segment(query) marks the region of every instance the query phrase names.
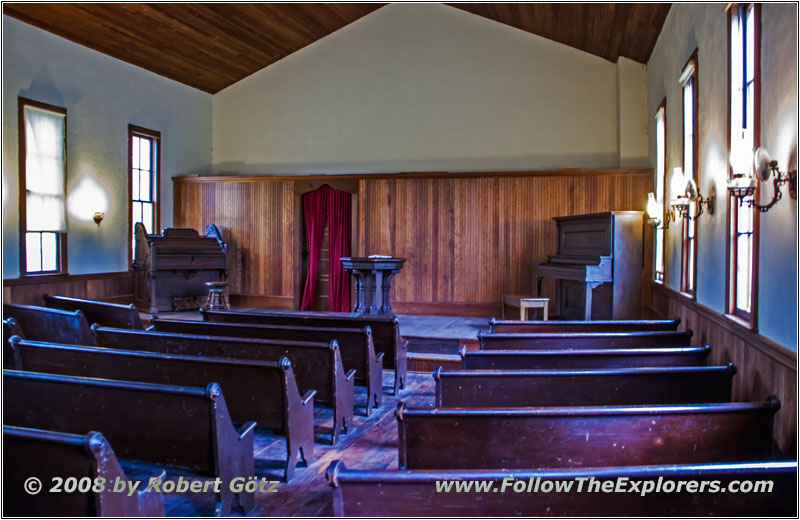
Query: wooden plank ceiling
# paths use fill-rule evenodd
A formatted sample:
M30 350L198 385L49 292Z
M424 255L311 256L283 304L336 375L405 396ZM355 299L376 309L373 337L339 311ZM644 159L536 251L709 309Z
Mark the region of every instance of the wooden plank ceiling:
M284 3L279 4L219 3L3 3L3 13L103 53L204 91L215 93L385 5L365 3ZM671 4L474 4L449 4L455 7L539 35L613 61L621 55L643 63L648 60Z

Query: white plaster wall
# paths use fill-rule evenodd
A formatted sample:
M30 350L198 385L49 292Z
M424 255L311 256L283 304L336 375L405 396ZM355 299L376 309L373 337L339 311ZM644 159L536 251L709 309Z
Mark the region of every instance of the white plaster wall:
M616 167L619 163L616 64L531 34L440 4L391 4L231 86L213 96L213 171L218 174L296 173L505 170L568 167Z
M127 197L128 123L159 131L162 135L161 186L161 223L164 227L172 224L172 176L187 173L204 173L209 170L211 159L211 95L186 86L107 56L3 15L3 102L2 129L3 279L19 276L18 187L18 131L17 100L19 96L64 107L67 111L68 170L67 175L68 202L73 204L68 216L69 238L69 273L74 274L127 270L128 201ZM93 212L105 209L105 218L99 228L91 220ZM81 196L88 194L87 201L81 202Z
M678 76L694 49L698 48L699 126L699 190L705 196L713 189L717 192L717 208L713 215L704 214L698 222L698 260L697 301L722 314L725 310L726 239L727 122L727 17L723 4L673 4L648 64L648 107L650 131L650 162L655 166L655 113L663 98L667 98L667 198L674 196L670 189L671 170L682 163L682 100ZM762 48L761 144L785 167L791 150L797 148L797 8L795 4L762 4ZM786 195L776 208L761 217L758 311L759 333L793 350L797 349L797 202ZM668 286L677 291L680 285L680 225L676 222L668 231L666 255ZM771 185L764 190L771 197Z
M631 167L649 167L648 132L647 66L621 56L617 62L617 89L619 117L619 166L624 168Z

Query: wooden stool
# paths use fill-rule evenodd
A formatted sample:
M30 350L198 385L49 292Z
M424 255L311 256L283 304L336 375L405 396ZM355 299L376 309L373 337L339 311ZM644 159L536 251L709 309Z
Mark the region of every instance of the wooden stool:
M205 282L205 286L209 287L209 291L205 307L208 310L226 310L230 309L227 293L228 282Z
M507 305L520 308L520 321L526 321L527 317L527 309L542 308L543 320L548 321L548 316L549 298L537 298L514 295L504 295L502 303L502 318L505 319L505 306Z

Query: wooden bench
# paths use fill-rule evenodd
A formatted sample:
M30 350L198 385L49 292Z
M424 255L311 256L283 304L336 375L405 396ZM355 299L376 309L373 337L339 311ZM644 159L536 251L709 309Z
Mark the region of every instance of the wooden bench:
M285 356L291 361L298 388L302 390L313 389L317 391L314 400L332 404L334 419L331 444L336 444L340 430L346 431L352 422L354 405L354 368L345 373L339 347L335 340L328 343L317 343L293 341L275 341L244 338L201 336L197 335L126 330L101 327L95 324L92 328L99 346L108 348L151 351L166 354L189 355L260 361L278 361Z
M237 311L212 311L200 309L204 321L235 323L244 323L270 325L285 325L305 327L321 327L362 328L368 326L372 329L374 347L377 354L384 353L385 368L395 370L395 375L393 395L397 395L399 390L404 387L407 370L407 343L401 339L398 319L393 316L358 316L336 315L308 312L300 314L283 313L276 311L245 312Z
M3 421L7 425L81 434L91 431L100 431L113 446L119 458L182 467L227 482L234 478L254 476L253 441L255 423L251 421L235 430L219 385L211 382L204 388L176 386L3 370ZM229 516L236 498L246 514L254 508L254 494L246 492L235 494L225 485L216 493L215 516Z
M686 517L797 516L797 461L697 464L598 468L497 471L465 470L432 470L370 471L348 470L342 461L336 460L327 468L326 477L332 490L332 515L339 517L537 517L554 516L577 517L640 517L661 516ZM641 492L587 492L592 478L600 482L624 482L626 490L633 490L631 482L637 482ZM738 493L730 490L730 483L734 481L772 482L771 492ZM700 492L675 492L680 481L698 481ZM454 482L468 483L481 482L487 491L476 491L476 485L467 491L457 491ZM444 481L454 486L450 492L437 491ZM512 484L525 482L523 492L513 492ZM547 481L555 488L551 492L543 493ZM538 485L537 492L528 492L528 484ZM572 482L569 490L554 487ZM720 492L712 492L714 480ZM576 491L583 481L582 492ZM660 491L654 490L661 481Z
M747 461L768 459L771 453L773 416L781 404L772 395L765 403L740 403L640 406L559 407L504 409L409 409L403 401L397 409L399 460L399 469L479 469L554 468Z
M676 331L680 323L681 319L677 317L671 320L621 320L573 321L522 321L489 319L489 333L536 333L559 332L621 332L644 331Z
M35 306L3 303L3 319L14 318L24 333L24 337L31 340L46 341L79 345L94 345L94 339L87 321L82 311L66 311Z
M286 436L287 452L284 474L287 481L292 478L299 453L308 464L313 460L313 390L308 390L302 399L297 389L290 361L284 357L279 362L241 360L195 356L168 355L161 353L65 345L43 342L36 342L12 338L10 343L15 350L16 369L76 376L114 379L180 386L204 386L212 382L218 384L226 397L227 408L232 420L241 423L252 420L262 427L275 430Z
M144 328L135 305L124 305L60 296L52 296L45 293L44 298L46 307L70 311L80 310L85 316L89 325L97 323L102 326L120 328L143 330Z
M162 492L146 492L147 480L140 481L134 494L128 495L130 477L126 475L109 443L101 433L92 431L84 435L9 426L3 426L3 443L4 447L3 474L4 516L47 516L52 517L75 516L109 516L120 517L165 516ZM65 492L49 493L54 477L64 478L73 477L80 481L88 479L94 484L96 479L104 479L104 490L96 491L91 486L87 492ZM42 491L34 495L25 491L25 481L32 476L38 478L42 485ZM124 483L125 492L113 492L113 484L117 481ZM166 473L162 470L151 477L165 479Z
M732 382L736 369L731 362L728 366L555 370L473 370L445 371L439 367L433 374L435 381L435 402L437 408L502 408L560 406L590 406L688 403L721 403L730 401Z
M463 369L476 370L555 369L652 367L685 366L705 366L712 349L707 345L702 347L677 347L573 350L569 349L547 350L468 350L463 346L460 351Z
M14 364L13 359L13 352L10 346L9 341L12 336L25 337L20 326L14 318L3 319L3 368L13 368Z
M366 414L370 416L373 406L380 407L382 403L383 388L382 383L382 373L384 354L375 352L372 332L369 326L358 328L312 327L281 325L266 325L235 323L221 323L154 319L151 329L158 332L195 334L205 336L251 338L262 340L319 342L328 343L333 340L337 341L345 370L356 369L355 377L356 383L367 388Z
M520 320L526 320L528 316L528 309L542 309L542 319L546 321L548 320L549 308L549 298L531 297L527 297L523 295L503 295L502 297L501 308L503 319L505 318L505 307L508 306L516 307L520 309Z
M691 345L692 330L684 332L670 331L642 332L626 332L604 333L597 332L577 333L538 333L534 334L512 333L488 333L481 331L477 334L482 350L506 349L511 350L536 349L567 349L616 348L679 347Z

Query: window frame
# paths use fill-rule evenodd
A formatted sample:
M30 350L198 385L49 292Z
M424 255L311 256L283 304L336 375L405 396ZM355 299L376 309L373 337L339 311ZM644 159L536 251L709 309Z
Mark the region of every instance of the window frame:
M157 233L160 229L161 176L161 132L130 124L128 126L128 195L127 199L128 213L128 224L127 228L128 238L128 269L132 270L133 257L134 253L132 244L134 239L133 232L133 176L133 137L144 137L152 140L155 147L156 160L150 163L156 167L155 175L155 179L151 179L151 189L155 196L154 200L153 221L153 230L149 230L150 233Z
M739 201L729 193L727 199L726 244L726 317L738 322L755 332L757 325L757 308L760 212L753 208L750 286L750 313L738 308L736 282L738 252L735 238L738 227ZM740 8L752 6L753 26L754 87L753 96L753 151L760 147L761 81L761 5L757 3L735 3L727 7L727 90L728 96L727 113L727 145L728 158L731 154L733 125L732 96L732 24L735 16L740 17ZM759 181L752 199L758 202L760 193L760 183ZM734 174L729 162L728 167L729 178Z
M66 201L67 190L66 186L68 157L67 124L67 108L42 102L19 96L18 101L18 178L19 212L19 277L29 277L54 276L68 274L68 232L51 232L56 235L57 269L45 271L28 271L27 266L27 170L27 157L25 115L25 107L31 107L64 115L64 184L63 188L64 200Z
M667 99L665 96L656 111L656 125L658 125L659 113L663 121L664 130L663 141L663 147L661 151L661 158L663 166L663 172L661 181L661 201L657 200L661 205L662 212L661 219L661 225L655 229L655 233L653 245L653 253L654 257L653 266L652 280L656 283L663 285L666 281L667 276L666 253L666 243L667 235L666 231L667 203L667 186L666 181L668 168L667 167ZM657 271L658 260L657 256L659 235L661 238L662 245L661 250L661 262L662 272ZM656 171L654 177L654 183L658 185L658 172ZM656 152L658 155L658 134L656 131ZM658 193L658 186L656 186L656 193ZM658 276L660 273L660 280Z
M687 84L691 82L692 88L692 170L692 177L697 185L699 176L698 168L699 164L698 151L699 137L698 133L699 85L698 49L696 47L682 69L679 81L681 85L681 112L682 118L681 133L682 137L681 158L682 169L685 176L686 168L686 127L685 116L686 112L685 99L685 89ZM697 284L697 220L692 220L687 216L682 219L681 234L681 293L692 300L696 300ZM689 204L688 212L692 216L696 211L697 201ZM690 225L695 233L690 238L689 234ZM688 276L691 270L692 278ZM692 71L687 73L692 66Z

